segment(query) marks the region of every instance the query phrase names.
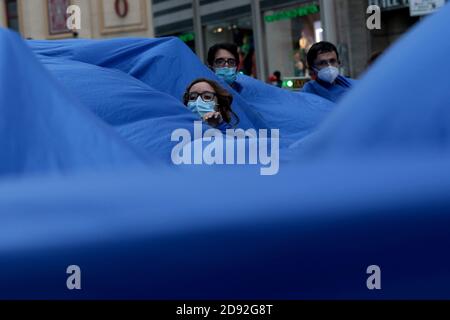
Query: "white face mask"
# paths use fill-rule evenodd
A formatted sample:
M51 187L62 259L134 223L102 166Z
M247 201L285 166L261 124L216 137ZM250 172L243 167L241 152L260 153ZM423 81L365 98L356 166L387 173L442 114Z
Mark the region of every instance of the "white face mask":
M326 67L318 71L318 78L321 80L331 84L332 83L335 81L339 74L339 69L335 67L331 66Z

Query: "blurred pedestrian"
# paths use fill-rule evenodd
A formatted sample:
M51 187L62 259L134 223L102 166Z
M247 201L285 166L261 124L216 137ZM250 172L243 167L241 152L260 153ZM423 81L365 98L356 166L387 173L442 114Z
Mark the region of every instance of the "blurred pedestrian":
M276 71L269 77L269 81L271 84L280 88L282 87L281 73L280 71Z

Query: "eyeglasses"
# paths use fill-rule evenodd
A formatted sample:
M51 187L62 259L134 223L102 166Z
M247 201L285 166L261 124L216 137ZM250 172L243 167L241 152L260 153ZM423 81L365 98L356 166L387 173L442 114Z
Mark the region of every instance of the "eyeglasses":
M229 67L236 67L237 63L236 59L231 58L229 59L219 58L214 61L214 66L217 67L224 67L227 63Z
M318 67L321 68L329 67L328 66L330 65L335 67L339 65L339 61L338 60L333 58L334 59L324 60L320 60L314 64Z
M206 91L201 93L197 92L191 92L187 94L188 98L188 100L192 102L197 100L200 95L202 99L205 102L209 102L213 101L216 96L216 93Z

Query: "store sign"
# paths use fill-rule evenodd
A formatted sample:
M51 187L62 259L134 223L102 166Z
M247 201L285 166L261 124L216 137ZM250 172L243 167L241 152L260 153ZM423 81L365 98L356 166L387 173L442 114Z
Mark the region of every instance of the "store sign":
M264 19L267 23L275 22L280 20L291 19L298 17L306 16L312 14L319 13L320 9L318 5L307 5L309 6L305 6L290 10L282 11L274 13L275 14L265 16Z
M369 0L369 5L375 5L379 7L383 10L388 10L404 8L408 7L410 3L410 0Z
M441 7L445 5L445 0L411 0L410 3L410 15L413 16L419 16L428 14L432 13Z
M283 79L282 88L286 89L295 90L300 90L307 82L311 80L310 78L302 77L289 77Z
M188 33L185 33L179 36L179 39L183 41L183 42L187 42L192 41L195 39L195 34L192 32Z

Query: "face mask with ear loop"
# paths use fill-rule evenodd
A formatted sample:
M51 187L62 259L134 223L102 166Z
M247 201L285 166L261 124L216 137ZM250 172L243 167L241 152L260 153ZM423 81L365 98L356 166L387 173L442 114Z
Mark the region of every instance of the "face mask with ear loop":
M332 84L336 79L339 75L339 69L335 67L331 66L329 66L325 68L319 70L315 68L315 70L317 73L319 79L325 82Z
M187 105L188 109L192 111L194 113L198 113L202 119L204 115L210 112L214 112L216 104L215 101L205 102L204 102L200 96L199 96L196 101L189 101Z
M227 84L231 85L232 84L236 81L237 75L237 68L235 67L231 68L227 67L223 67L221 68L216 68L215 71L216 75L220 78L224 80Z

